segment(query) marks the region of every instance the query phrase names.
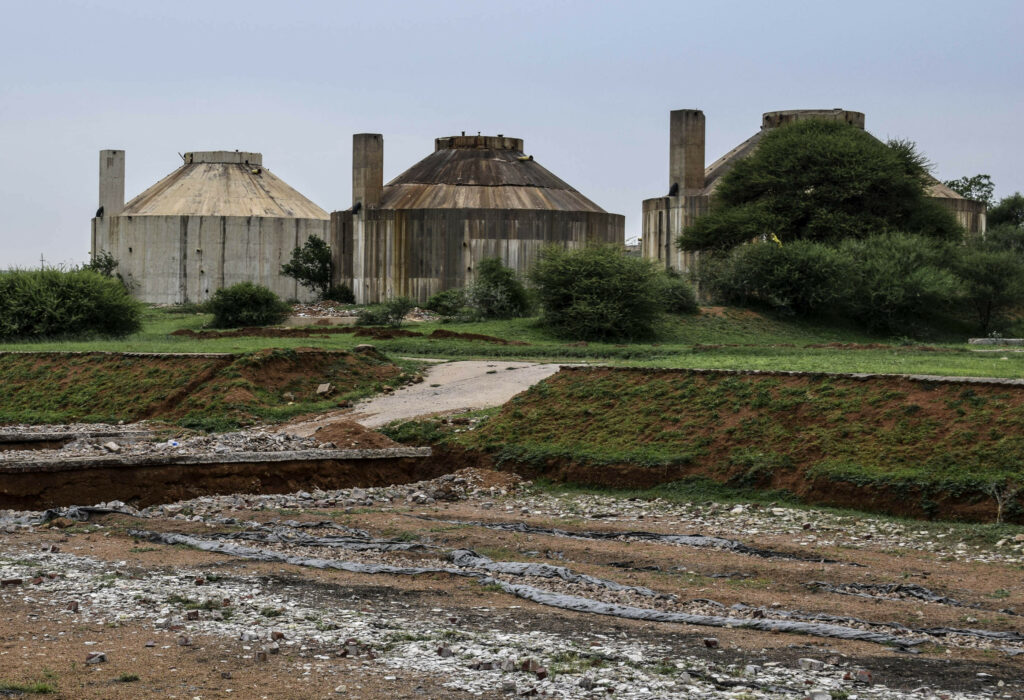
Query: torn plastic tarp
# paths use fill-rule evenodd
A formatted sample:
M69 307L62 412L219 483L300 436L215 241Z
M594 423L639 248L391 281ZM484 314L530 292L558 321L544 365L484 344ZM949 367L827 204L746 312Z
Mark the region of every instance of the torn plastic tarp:
M810 589L879 600L899 600L904 597L916 599L938 604L982 610L989 610L982 605L971 603L966 603L950 597L939 595L928 589L917 584L905 584L899 583L877 584L846 583L837 585L819 581L814 581L804 584ZM997 611L1004 614L1016 616L1020 613L1007 609Z
M645 531L572 531L534 526L521 522L493 522L441 519L418 515L410 517L444 523L477 526L497 530L548 535L578 539L612 540L627 539L668 543L700 548L715 548L765 558L773 558L832 564L862 565L817 557L813 557L752 547L735 540L697 534L685 535L656 533Z
M856 640L906 647L917 645L923 642L882 633L856 629L837 625L773 619L749 619L712 615L700 615L643 608L601 602L581 597L555 593L527 585L510 583L478 571L444 567L403 567L291 556L278 552L256 549L218 540L206 540L188 535L131 530L128 534L138 538L166 544L184 544L204 551L221 553L252 560L276 562L322 569L332 569L356 573L406 575L416 575L440 573L475 579L485 585L494 585L511 594L544 605L569 610L632 619L716 627L742 628L773 632L786 632L821 637ZM495 563L468 550L457 550L451 554L453 561Z

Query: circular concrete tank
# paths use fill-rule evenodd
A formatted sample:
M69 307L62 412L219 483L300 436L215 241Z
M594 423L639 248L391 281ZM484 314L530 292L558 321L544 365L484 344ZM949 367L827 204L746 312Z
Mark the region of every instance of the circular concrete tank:
M292 250L313 235L326 239L329 231L329 214L270 172L264 165L261 153L233 151L186 152L181 167L115 211L109 203L101 207L93 221L92 252L109 251L119 262L118 272L125 278L135 295L144 302L171 304L205 301L219 288L247 280L267 287L283 298L312 299L311 292L280 273L280 266L289 260ZM101 197L103 190L103 172L101 167Z
M624 216L608 213L544 167L525 151L522 139L501 136L460 136L436 138L434 152L383 186L378 201L332 215L332 241L342 252L342 280L351 285L359 302L375 302L394 296L408 296L422 303L438 291L465 286L474 280L477 262L488 257L497 257L524 277L544 246L554 244L572 248L600 242L624 243ZM356 168L374 168L358 162Z

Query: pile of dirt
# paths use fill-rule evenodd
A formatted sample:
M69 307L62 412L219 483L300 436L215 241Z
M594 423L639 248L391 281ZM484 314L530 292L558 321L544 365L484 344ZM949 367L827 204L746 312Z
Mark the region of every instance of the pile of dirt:
M808 344L803 347L810 349L866 350L891 350L912 351L935 352L958 352L960 351L952 348L941 348L933 346L923 345L889 345L877 343L870 343L866 344L858 343L848 343L832 342L828 343Z
M395 447L401 446L381 433L365 428L357 423L350 421L337 421L321 427L312 436L321 443L333 442L339 449L373 449Z
M414 337L424 337L423 333L399 328L381 327L329 327L317 326L301 328L251 327L224 331L210 330L196 331L189 329L178 329L170 335L201 339L242 337L291 338L300 338L321 337L334 334L353 334L357 337L366 337L379 340ZM504 345L524 346L530 344L520 341L508 340L497 337L472 333L461 333L438 328L427 337L435 339L481 341Z
M520 394L478 428L453 437L454 443L530 475L623 488L647 487L696 475L739 486L789 490L811 502L871 509L903 515L991 520L996 513L991 486L1024 482L1024 386L997 382L921 381L903 377L610 368L567 368ZM1005 509L1008 520L1024 520L1020 506L1012 503Z

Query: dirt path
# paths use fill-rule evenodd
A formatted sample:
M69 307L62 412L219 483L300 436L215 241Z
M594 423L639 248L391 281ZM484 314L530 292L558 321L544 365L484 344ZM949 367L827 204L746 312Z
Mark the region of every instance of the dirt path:
M360 403L350 410L328 413L309 420L285 425L282 431L304 436L311 435L320 427L341 421L354 421L367 428L378 428L396 420L406 420L422 416L487 408L503 404L517 394L558 371L561 365L499 361L455 361L436 365L429 368L422 383L405 386L392 394L376 396Z

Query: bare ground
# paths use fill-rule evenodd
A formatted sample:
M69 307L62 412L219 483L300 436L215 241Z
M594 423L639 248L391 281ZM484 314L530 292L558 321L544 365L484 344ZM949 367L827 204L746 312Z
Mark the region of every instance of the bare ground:
M463 472L466 483L443 479L417 487L271 496L218 496L130 515L94 516L90 522L16 527L10 516L0 546L0 577L22 580L0 587L0 685L46 681L68 698L180 697L187 698L268 697L436 698L499 697L536 693L550 697L796 697L823 688L837 697L1024 697L1024 641L923 632L937 628L1010 632L1024 629L1024 551L1012 540L997 547L962 542L940 523L903 523L799 510L614 500L608 497L561 497L516 490L509 474ZM653 599L566 580L494 574L496 579L599 600L659 609L701 612L716 602L726 607L718 615L743 616L729 606L744 604L770 618L798 612L856 618L873 630L900 623L918 643L908 647L760 630L632 620L563 610L514 597L476 578L440 573L413 575L324 570L287 562L261 562L226 553L152 542L132 530L184 534L214 542L213 535L275 537L284 541L236 540L243 546L290 556L372 564L449 567L451 551L468 548L491 559L566 567L574 572L675 597ZM733 539L792 558L778 558L636 538L594 539L492 529L471 523L517 523L574 532L701 534ZM862 597L812 589L808 582L917 585L955 601L931 604L903 594ZM409 551L351 551L295 538L351 534L358 530ZM548 679L518 669L531 658L548 672ZM513 659L516 671L473 667ZM106 651L107 662L86 666L88 652ZM855 682L857 669L870 671L870 683Z

